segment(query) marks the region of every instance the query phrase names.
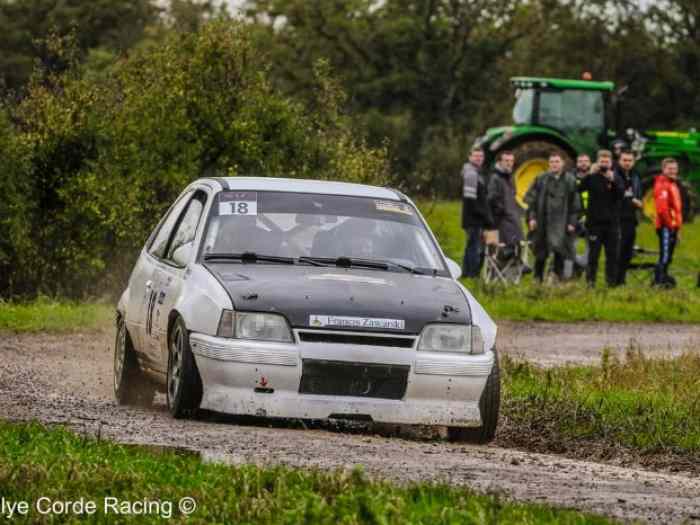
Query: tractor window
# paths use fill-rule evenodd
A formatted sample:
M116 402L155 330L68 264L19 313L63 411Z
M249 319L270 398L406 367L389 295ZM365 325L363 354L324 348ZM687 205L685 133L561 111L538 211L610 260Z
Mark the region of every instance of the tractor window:
M513 120L514 124L532 124L532 117L534 97L534 89L519 89L516 93L516 102L513 111Z
M562 130L602 130L604 126L604 104L602 92L586 90L565 90L563 91L544 91L540 92L539 116L539 123Z

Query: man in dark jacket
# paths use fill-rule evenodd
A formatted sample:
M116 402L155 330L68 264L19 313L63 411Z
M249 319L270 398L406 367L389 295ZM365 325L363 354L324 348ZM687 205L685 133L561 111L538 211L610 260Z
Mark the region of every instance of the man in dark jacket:
M487 200L487 189L486 182L481 172L481 168L484 160L484 151L479 147L474 147L470 153L469 160L463 167L462 171L463 193L462 226L466 233L467 237L463 263L462 276L471 278L478 277L483 263L483 256L482 237L484 229L492 228L492 219Z
M620 240L617 285L624 285L626 280L626 273L633 256L636 237L636 230L638 223L638 212L642 207L642 196L641 181L639 176L634 169L635 159L634 155L631 151L627 150L621 153L618 162L617 175L622 180L624 191L619 210L620 230Z
M516 193L512 178L512 173L514 162L514 154L509 151L504 151L499 154L498 160L488 182L488 202L492 213L494 228L499 231L499 241L508 246L518 245L523 239L523 235L521 223L522 219L522 210L516 200Z
M554 273L562 280L564 276L564 261L574 257L570 236L575 233L575 228L580 212L580 201L577 191L576 175L564 171L564 163L559 153L552 153L549 158L549 171L539 175L526 194L525 201L528 207L527 211L528 225L532 235L535 264L534 276L538 280L542 282L547 259L552 252L554 255Z
M579 192L588 191L588 204L586 214L586 228L588 236L589 254L586 276L589 286L595 286L601 248L605 248L606 264L606 281L609 286L615 286L618 280L617 267L619 248L619 222L618 215L619 203L624 193L624 187L621 179L612 168L612 153L606 150L601 150L598 154L597 164L590 174L579 183Z

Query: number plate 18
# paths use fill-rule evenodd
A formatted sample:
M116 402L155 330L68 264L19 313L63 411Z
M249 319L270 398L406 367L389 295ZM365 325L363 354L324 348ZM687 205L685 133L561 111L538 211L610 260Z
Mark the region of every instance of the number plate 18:
M219 203L219 215L257 215L257 201L239 200L241 201L228 201Z

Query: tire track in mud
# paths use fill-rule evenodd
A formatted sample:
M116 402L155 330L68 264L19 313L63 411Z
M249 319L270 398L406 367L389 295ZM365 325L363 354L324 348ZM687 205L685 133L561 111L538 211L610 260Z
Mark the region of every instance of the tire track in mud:
M93 334L49 335L2 335L0 347L0 417L15 420L37 420L52 424L64 424L80 432L106 437L120 442L182 448L200 453L204 458L231 463L280 464L296 467L328 469L348 469L360 464L370 476L401 482L429 480L469 486L479 490L502 492L515 499L540 502L590 511L624 519L633 519L661 523L678 523L700 519L700 480L686 476L648 471L501 448L453 444L442 440L396 437L393 430L380 427L362 431L340 432L330 427L305 429L255 419L254 423L218 416L206 421L176 421L170 417L162 404L151 410L118 407L111 398L112 333ZM531 324L503 324L498 347L506 354L518 353L548 365L570 360L597 361L600 339L591 341L591 334L603 334L624 349L629 343L629 336L640 334L640 327L602 328ZM655 353L695 344L699 327L662 326L653 336L657 346L648 350ZM579 338L575 351L570 347L562 349L560 336L567 332Z

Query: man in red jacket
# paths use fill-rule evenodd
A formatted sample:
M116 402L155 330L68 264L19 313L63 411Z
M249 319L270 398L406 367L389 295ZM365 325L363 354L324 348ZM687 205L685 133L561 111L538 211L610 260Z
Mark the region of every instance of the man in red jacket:
M656 267L654 285L672 288L675 284L675 280L668 274L668 269L672 261L673 253L679 236L683 221L682 212L682 202L679 188L677 183L678 175L678 164L676 160L671 158L665 158L662 163L662 174L656 177L654 184L654 196L656 208L656 228L660 244L659 259Z

